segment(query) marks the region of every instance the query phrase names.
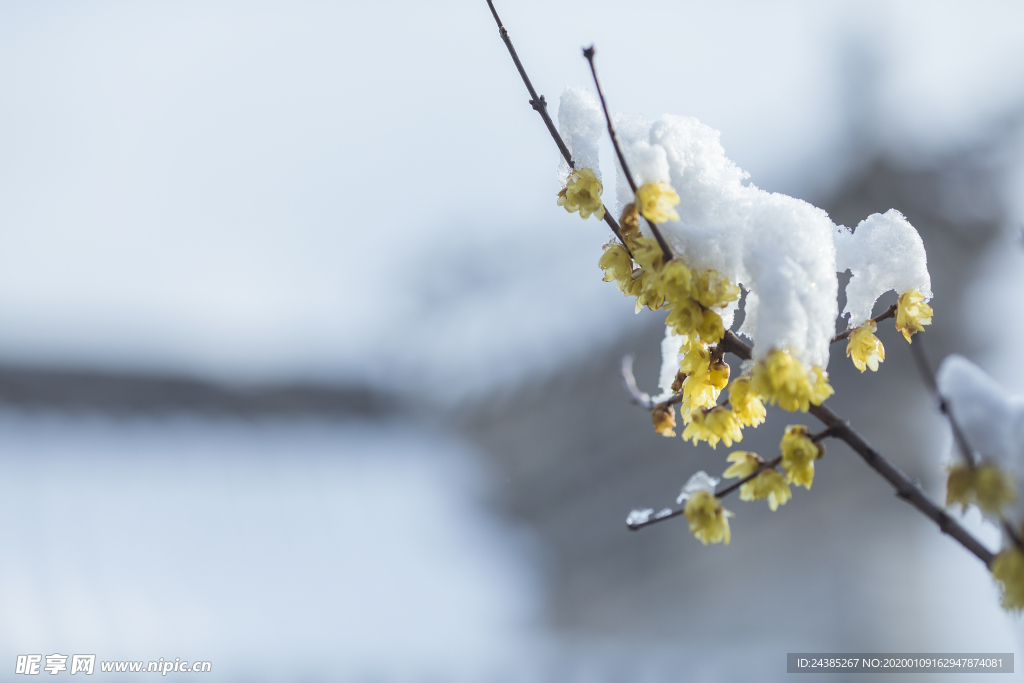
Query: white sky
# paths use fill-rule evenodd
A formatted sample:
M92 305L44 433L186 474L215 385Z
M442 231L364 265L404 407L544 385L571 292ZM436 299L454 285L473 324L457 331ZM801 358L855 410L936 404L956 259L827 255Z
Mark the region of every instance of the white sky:
M447 391L487 385L551 363L611 337L631 320L630 307L595 268L606 230L562 211L554 205L556 152L528 99L482 0L443 3L9 2L0 5L0 357L5 360L179 370L238 379L363 376L394 384L443 384ZM726 150L765 189L808 193L836 161L837 142L860 105L845 106L839 75L853 43L880 61L877 101L883 139L901 145L935 145L963 135L1022 96L1024 6L1013 3L760 3L588 2L499 2L499 8L536 85L554 104L565 84L589 85L579 46L594 42L613 109L655 115L666 112L694 115L720 130Z

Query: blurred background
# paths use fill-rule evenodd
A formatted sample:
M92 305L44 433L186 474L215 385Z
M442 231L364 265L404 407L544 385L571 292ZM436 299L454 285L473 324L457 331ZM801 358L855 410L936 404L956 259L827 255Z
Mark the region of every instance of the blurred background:
M1013 652L1024 635L1018 618L1000 611L996 587L980 563L903 502L844 445L832 443L813 486L778 511L733 499L732 545L702 548L679 519L631 534L623 524L629 509L668 506L693 471L722 472L726 453L657 436L646 413L630 405L617 370L622 355L635 352L638 381L650 391L656 383L663 315L638 314L596 267L608 229L555 206L557 151L534 111L483 0L442 3L212 2L2 2L0 15L0 667L14 666L16 654L96 653L98 660L212 660L211 681L769 681L785 679L786 652ZM1014 392L1024 383L1019 351L1024 264L1024 5L1006 2L517 2L496 3L535 85L555 109L564 85L591 85L579 47L593 43L613 111L689 114L720 130L726 151L763 188L807 199L847 226L893 206L906 214L925 239L934 286L935 323L920 339L934 364L951 351L972 357ZM887 358L879 373L861 374L835 349L831 406L939 498L949 436L891 323L881 324ZM812 421L771 410L767 424L747 434L742 447L770 454L790 421ZM969 514L964 522L995 548L998 532Z

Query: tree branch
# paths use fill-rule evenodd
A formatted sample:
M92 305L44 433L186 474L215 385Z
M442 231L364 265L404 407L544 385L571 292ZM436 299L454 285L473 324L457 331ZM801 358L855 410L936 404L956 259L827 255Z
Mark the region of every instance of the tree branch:
M575 164L569 151L548 113L546 101L543 95L538 95L523 66L513 45L508 32L501 21L497 13L492 0L487 0L488 6L498 26L499 34L506 46L525 85L531 97L529 104L536 110L543 120L550 134L570 169L575 169ZM609 227L630 254L629 249L621 235L618 223L607 208L602 204L604 208L604 220Z
M895 317L898 308L897 304L893 304L881 314L871 319L876 324L886 319ZM849 337L857 328L850 328L834 337L833 338L830 343L835 343Z
M911 345L912 354L920 375L931 393L937 400L939 409L947 419L950 425L952 432L964 459L969 466L973 467L977 464L978 458L976 453L967 440L965 435L953 415L951 407L938 388L935 377L926 356L920 339L917 345Z
M595 49L593 45L583 50L583 54L588 61L606 120L610 137L625 176L635 198L637 193L637 187L626 161L616 132L613 125L596 69L594 62ZM673 252L662 235L656 224L648 220L649 224L657 242L663 253L663 257L666 262L673 258Z
M911 505L937 524L940 530L956 540L989 567L995 556L947 513L931 501L917 485L895 465L871 447L865 439L850 426L849 422L841 418L823 404L816 406L811 406L809 412L834 431L836 437L842 440L861 456L867 464L875 470L894 487L897 496ZM743 360L751 359L751 349L731 331L727 331L719 345Z
M720 490L715 492L715 497L721 499L727 496L766 470L774 468L780 464L782 459L781 455L770 461L764 462L751 474L742 478ZM645 522L631 522L627 519L627 528L634 531L647 527L662 521L683 515L685 511L685 504L675 508L666 508L661 511L650 516Z

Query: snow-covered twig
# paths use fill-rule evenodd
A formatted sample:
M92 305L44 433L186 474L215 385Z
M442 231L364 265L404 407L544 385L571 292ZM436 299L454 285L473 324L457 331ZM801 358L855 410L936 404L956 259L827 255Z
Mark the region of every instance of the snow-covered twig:
M622 358L622 362L621 369L624 383L634 403L648 410L653 409L655 405L649 394L640 390L637 384L633 370L634 357L631 353Z
M775 468L782 462L782 456L780 455L772 460L761 463L752 473L725 487L715 492L715 497L721 499L736 491L744 484L752 480L766 470ZM671 518L684 514L685 505L674 509L666 508L670 513L663 511L642 521L633 521L631 517L627 519L627 527L634 531ZM830 428L810 436L811 441L816 442L834 435L834 430Z

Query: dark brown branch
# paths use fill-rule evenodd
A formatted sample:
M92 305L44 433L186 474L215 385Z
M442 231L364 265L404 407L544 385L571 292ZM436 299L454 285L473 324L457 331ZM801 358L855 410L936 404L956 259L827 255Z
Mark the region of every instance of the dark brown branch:
M809 412L826 425L836 438L841 439L863 458L865 462L891 484L896 491L896 495L914 507L937 524L940 530L952 537L981 560L986 566L990 566L994 558L993 554L946 512L930 500L925 494L910 478L891 462L871 447L865 439L851 427L847 421L841 418L825 405L810 406ZM743 360L750 360L752 350L731 331L726 331L719 346Z
M937 400L939 409L947 419L962 455L967 464L973 467L977 464L978 458L976 452L970 445L954 416L951 407L946 399L940 392L933 372L925 354L921 341L915 345L911 344L911 349L918 371L929 390Z
M588 61L606 120L610 137L625 176L635 198L637 193L637 187L628 166L620 145L619 139L613 125L602 88L597 74L594 59L595 50L593 45L583 50L583 54ZM662 235L656 224L648 220L649 224L657 242L662 251L664 260L669 262L673 257L673 252Z
M487 0L488 6L499 28L499 34L504 42L531 97L529 104L536 110L543 120L550 134L570 169L575 169L575 165L571 155L547 111L546 99L542 95L538 95L523 66L511 41L508 31L503 25L497 13L492 0ZM622 238L618 224L610 212L604 206L604 220L629 253L629 247Z
M876 324L884 320L895 317L897 309L897 304L893 304L881 314L871 319ZM834 337L833 338L830 343L834 343L840 341L849 337L857 328L850 328Z

